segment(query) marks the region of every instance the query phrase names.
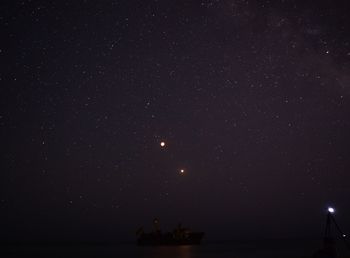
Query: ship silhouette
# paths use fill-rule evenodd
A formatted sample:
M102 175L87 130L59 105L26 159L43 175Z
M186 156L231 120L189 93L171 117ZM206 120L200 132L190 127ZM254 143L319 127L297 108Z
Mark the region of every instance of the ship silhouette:
M138 245L199 245L204 235L204 232L193 232L186 228L182 227L181 223L171 232L162 233L159 227L159 219L154 219L153 223L154 227L154 231L147 233L144 232L142 227L138 229L137 233L138 237L137 242Z

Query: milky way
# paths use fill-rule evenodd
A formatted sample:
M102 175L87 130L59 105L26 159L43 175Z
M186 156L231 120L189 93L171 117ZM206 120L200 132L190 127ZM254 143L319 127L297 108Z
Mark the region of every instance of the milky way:
M32 239L51 239L86 240L127 238L133 240L135 230L141 225L150 227L154 217L159 218L163 227L171 227L181 222L195 229L206 231L208 239L271 236L322 236L326 209L330 205L335 206L338 223L350 230L348 197L350 193L349 160L350 126L350 5L342 1L318 1L312 4L291 0L267 1L245 0L172 1L168 0L132 1L10 1L1 4L0 19L2 38L0 45L1 69L0 73L1 89L0 129L1 133L0 215L1 239L25 240Z

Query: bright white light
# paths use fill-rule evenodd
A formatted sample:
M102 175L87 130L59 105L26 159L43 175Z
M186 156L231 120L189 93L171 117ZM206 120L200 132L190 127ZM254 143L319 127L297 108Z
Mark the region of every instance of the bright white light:
M329 213L334 213L335 211L335 209L331 207L329 207L328 210Z
M165 142L163 140L161 143L160 141L160 146L163 147L165 147Z
M344 239L346 236L346 234L341 235L343 236Z
M180 169L180 173L184 174L183 173L186 171L184 169Z

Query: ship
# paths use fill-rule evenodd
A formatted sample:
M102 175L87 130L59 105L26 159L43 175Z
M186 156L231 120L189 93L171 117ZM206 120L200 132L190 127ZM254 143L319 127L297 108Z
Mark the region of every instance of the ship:
M159 219L154 219L153 223L154 227L153 231L149 233L145 233L142 227L138 229L137 233L138 237L137 242L138 245L199 245L204 236L204 232L193 232L187 228L182 227L180 222L177 227L171 232L162 233L159 227Z

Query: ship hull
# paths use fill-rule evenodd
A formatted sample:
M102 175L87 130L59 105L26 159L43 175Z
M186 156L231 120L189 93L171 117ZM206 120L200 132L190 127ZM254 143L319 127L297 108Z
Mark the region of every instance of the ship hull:
M138 245L151 245L155 246L160 245L199 245L205 233L201 232L192 232L194 233L187 234L186 237L181 238L177 238L175 237L171 234L170 233L162 235L150 234L144 234L139 237L138 241Z

